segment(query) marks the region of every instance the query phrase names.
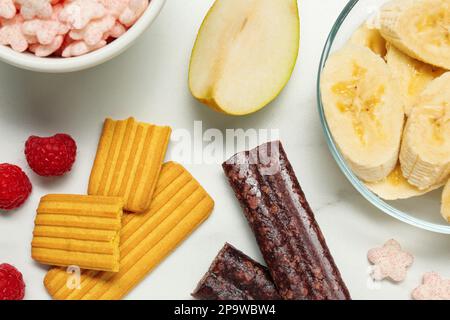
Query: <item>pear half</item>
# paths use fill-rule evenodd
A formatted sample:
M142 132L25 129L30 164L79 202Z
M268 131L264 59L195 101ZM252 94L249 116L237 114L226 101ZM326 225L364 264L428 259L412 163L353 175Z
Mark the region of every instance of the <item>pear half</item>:
M252 113L262 108L276 98L289 80L296 63L299 49L300 26L297 0L216 0L204 20L200 29L192 52L189 73L189 87L194 97L218 111L234 115L243 115Z

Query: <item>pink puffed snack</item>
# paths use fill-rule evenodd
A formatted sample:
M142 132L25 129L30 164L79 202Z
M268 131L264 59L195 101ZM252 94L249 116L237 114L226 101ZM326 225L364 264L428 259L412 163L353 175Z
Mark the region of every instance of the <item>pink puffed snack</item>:
M81 30L72 30L69 35L72 39L77 40L83 40L86 44L90 46L94 46L104 39L104 35L108 33L114 26L116 21L113 16L107 15L100 19L93 20Z
M117 22L115 22L115 25L110 29L108 33L104 35L104 39L106 40L109 38L118 38L123 35L126 31L126 29L121 23Z
M52 5L50 0L15 0L16 3L20 5L20 13L25 20L29 20L35 18L47 19L51 17L53 12Z
M100 0L103 5L104 5L108 12L110 14L116 18L118 18L124 11L128 5L129 0Z
M7 19L12 19L15 15L17 10L13 1L14 0L0 0L0 17Z
M66 24L59 21L58 16L63 8L61 5L55 5L53 9L53 16L49 19L36 19L25 21L22 28L23 33L28 36L35 36L41 45L55 45L55 38L58 36L67 34L69 32L69 28Z
M373 270L371 275L373 279L379 281L388 278L396 282L401 282L406 278L407 268L411 266L414 260L412 255L402 250L400 245L396 240L392 239L384 244L382 248L375 248L368 251L368 260L374 265Z
M64 8L59 16L60 20L69 24L72 29L82 29L87 26L89 22L96 19L101 18L106 14L106 9L103 4L98 1L94 0L76 0L65 3Z
M52 54L60 48L64 40L63 36L59 35L54 38L52 42L46 45L40 44L31 44L29 48L29 50L35 54L35 55L40 57L44 57L48 56Z
M16 15L11 19L1 19L0 38L0 44L5 45L9 45L14 50L18 52L24 52L28 47L28 43L27 39L23 33L22 34L23 19L20 15Z
M450 279L444 279L438 274L434 272L428 272L423 277L422 285L416 288L412 293L412 298L415 300L450 300Z
M41 57L53 56L66 58L79 56L101 48L123 35L141 16L149 4L149 0L0 0L0 44L9 46L14 50L20 52L27 51Z
M94 46L91 46L87 44L83 41L75 41L66 46L62 53L62 57L74 57L79 56L98 49L105 46L107 43L104 39Z
M148 6L148 0L129 0L128 4L125 9L122 13L119 18L119 21L124 25L128 27L134 24L139 18Z

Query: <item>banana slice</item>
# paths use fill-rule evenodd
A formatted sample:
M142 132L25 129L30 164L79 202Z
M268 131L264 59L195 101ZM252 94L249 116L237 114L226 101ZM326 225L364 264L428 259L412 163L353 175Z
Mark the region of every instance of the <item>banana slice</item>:
M403 106L396 94L397 90L389 69L383 59L366 47L348 44L341 50L330 56L324 69L321 84L322 99L327 120L334 138L344 157L356 175L366 182L374 182L382 180L393 170L397 162L401 136L404 122Z
M427 189L434 185L446 182L450 173L450 71L430 83L420 96L408 119L404 133L400 156L400 161L403 174L407 181L421 190Z
M421 61L450 70L450 0L393 0L382 7L380 14L380 32L384 38L406 54Z
M443 69L430 65L409 57L392 45L388 45L387 48L386 61L394 77L397 81L399 93L404 99L405 112L408 117L417 97L431 81L440 76L445 72Z
M434 190L441 188L442 184L434 186L426 190L420 190L411 184L403 177L400 165L399 163L395 168L387 177L382 180L378 182L370 183L366 183L366 187L373 192L381 198L385 200L395 200L406 199L423 195Z
M384 58L387 52L386 47L387 44L385 40L377 29L368 27L368 22L366 22L362 25L354 32L349 41L351 44L360 45L367 47L371 50L376 54Z
M450 180L449 180L444 189L442 197L441 213L445 220L448 220L446 221L450 222Z

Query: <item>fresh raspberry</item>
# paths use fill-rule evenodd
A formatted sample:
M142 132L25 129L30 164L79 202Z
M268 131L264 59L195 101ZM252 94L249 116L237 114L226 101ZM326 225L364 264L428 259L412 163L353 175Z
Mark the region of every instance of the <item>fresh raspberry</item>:
M17 166L5 163L0 165L0 210L12 210L19 207L26 201L30 194L32 189L32 186L30 181L26 174Z
M77 148L75 141L68 134L56 134L55 136L49 137L41 137L33 136L29 137L25 145L25 154L29 165L33 170L36 173L41 176L60 176L70 171L75 161Z
M0 300L23 300L25 293L25 285L22 274L14 267L8 264L0 264Z

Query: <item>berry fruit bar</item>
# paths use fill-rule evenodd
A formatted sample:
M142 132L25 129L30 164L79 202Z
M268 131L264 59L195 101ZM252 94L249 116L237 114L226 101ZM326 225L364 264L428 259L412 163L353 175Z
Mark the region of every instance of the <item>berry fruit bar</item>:
M292 167L280 142L266 143L253 150L239 153L223 164L223 168L233 190L256 237L259 246L279 293L283 299L292 300L302 299L321 300L331 300L350 299L349 293L334 262L318 224L296 177Z
M209 270L202 279L192 295L195 298L202 300L281 300L269 273L268 269L250 258L243 253L227 243L219 253L213 262Z

